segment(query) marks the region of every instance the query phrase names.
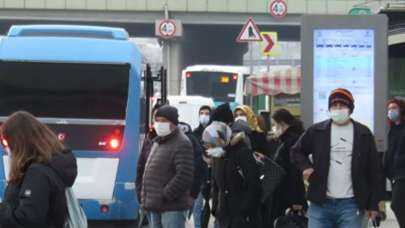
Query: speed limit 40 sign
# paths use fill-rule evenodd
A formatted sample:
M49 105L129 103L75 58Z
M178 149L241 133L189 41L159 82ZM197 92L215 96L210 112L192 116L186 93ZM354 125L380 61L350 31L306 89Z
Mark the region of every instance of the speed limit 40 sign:
M269 3L269 11L272 16L276 18L282 18L286 16L287 14L287 3L283 0L274 0Z
M168 39L182 36L182 25L180 21L178 20L169 19L166 19L162 20L157 20L155 24L155 35L160 37L163 38Z

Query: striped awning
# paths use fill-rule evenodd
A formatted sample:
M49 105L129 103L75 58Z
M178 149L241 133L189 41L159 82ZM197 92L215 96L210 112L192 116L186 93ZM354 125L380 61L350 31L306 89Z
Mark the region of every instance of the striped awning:
M261 95L269 95L288 94L292 95L295 94L300 93L301 87L301 67L290 67L282 70L276 70L255 75L251 75L246 79L244 91L246 95L250 95L254 96Z

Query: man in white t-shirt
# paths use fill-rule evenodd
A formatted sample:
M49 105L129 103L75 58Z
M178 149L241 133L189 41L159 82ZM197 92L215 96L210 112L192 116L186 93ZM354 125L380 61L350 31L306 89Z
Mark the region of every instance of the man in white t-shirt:
M354 100L352 94L346 89L339 88L332 91L329 98L330 119L313 125L306 131L291 151L291 160L303 173L304 178L309 181L308 199L311 203L309 210L309 228L361 228L363 219L366 214L373 220L378 213L378 203L382 194L383 182L383 176L382 165L378 158L373 134L367 127L349 118L354 109ZM312 161L308 158L312 154Z

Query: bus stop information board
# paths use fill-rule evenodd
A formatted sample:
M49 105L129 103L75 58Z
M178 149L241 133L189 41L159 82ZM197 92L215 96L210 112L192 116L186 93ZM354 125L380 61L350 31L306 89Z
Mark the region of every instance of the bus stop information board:
M384 151L386 144L386 117L385 106L387 95L387 18L381 15L365 16L331 16L309 15L303 17L301 32L302 44L302 70L303 74L302 87L302 116L306 126L329 119L328 100L330 92L337 87L346 88L352 92L355 102L355 108L352 117L370 128L374 132L379 151Z
M313 109L314 113L314 122L319 122L329 118L328 107L328 98L330 91L338 87L347 88L354 94L355 98L356 107L360 107L353 114L353 118L361 121L372 129L374 129L374 104L369 102L374 99L374 31L365 29L352 30L348 29L318 29L314 31L314 105Z

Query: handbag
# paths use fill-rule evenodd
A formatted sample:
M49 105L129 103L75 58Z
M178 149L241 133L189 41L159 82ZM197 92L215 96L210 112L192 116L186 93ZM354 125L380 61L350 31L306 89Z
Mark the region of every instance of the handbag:
M257 161L258 166L259 164L260 178L262 189L261 202L263 203L271 196L272 196L275 190L278 186L286 174L286 172L283 167L282 167L275 161L284 145L284 143L283 142L278 148L274 155L273 159L270 158L266 156L265 155L261 161Z
M305 211L301 211L287 210L286 214L276 219L274 223L274 228L308 228L308 219L305 215Z

